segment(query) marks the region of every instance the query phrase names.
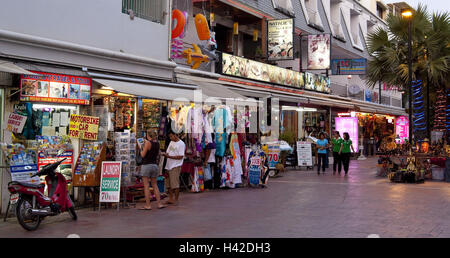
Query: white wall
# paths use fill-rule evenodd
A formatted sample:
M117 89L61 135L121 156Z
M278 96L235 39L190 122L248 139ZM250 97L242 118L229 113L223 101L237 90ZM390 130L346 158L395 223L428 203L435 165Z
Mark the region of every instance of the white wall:
M121 12L122 0L37 0L33 1L27 0L15 0L13 1L3 1L0 10L0 29L52 39L64 41L115 51L122 51L129 54L161 60L168 61L168 39L169 27L168 16L165 17L166 21L164 25L138 18L130 19L128 15ZM169 4L167 0L167 11Z

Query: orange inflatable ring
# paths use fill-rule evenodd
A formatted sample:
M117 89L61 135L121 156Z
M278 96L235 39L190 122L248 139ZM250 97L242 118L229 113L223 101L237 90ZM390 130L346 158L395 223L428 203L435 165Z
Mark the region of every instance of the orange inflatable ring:
M197 14L195 17L195 24L197 32L198 38L201 40L208 40L210 37L210 33L208 23L204 15L200 14Z
M179 10L178 9L174 9L172 12L172 22L175 18L177 20L177 24L175 28L171 31L171 35L172 39L179 37L182 33L184 29L185 25L185 17L183 13Z

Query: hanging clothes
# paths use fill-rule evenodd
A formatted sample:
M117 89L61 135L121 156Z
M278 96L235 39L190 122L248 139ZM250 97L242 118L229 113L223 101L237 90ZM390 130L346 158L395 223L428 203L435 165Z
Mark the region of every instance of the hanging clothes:
M228 120L229 122L226 108L222 107L220 107L214 111L214 115L212 123L214 130L215 128L216 136L216 155L222 158L225 154L227 139L227 133L225 132L225 128L229 125Z

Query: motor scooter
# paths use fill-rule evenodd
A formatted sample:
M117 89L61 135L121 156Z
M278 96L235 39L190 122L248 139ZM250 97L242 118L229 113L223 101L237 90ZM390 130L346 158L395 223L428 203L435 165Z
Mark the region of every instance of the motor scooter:
M13 181L8 184L8 189L12 195L19 195L18 199L11 196L11 200L16 199L17 204L16 209L16 214L19 224L25 229L31 231L36 230L39 226L43 218L47 216L54 216L66 211L68 211L73 220L77 220L77 215L76 215L73 203L67 191L67 182L64 176L60 173L56 173L56 169L66 158L45 166L37 173L31 176L46 176L45 178L48 188L48 194L50 198L44 195L44 190L45 184L30 184L21 182Z

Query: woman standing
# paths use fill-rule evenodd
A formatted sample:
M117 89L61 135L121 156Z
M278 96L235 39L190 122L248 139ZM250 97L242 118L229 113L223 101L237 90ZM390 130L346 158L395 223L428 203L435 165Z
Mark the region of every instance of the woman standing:
M352 142L347 132L346 132L343 134L344 138L341 144L340 151L339 149L339 154L343 164L345 173L345 176L347 176L349 168L350 158L351 153L350 149L354 152L355 152L353 146L352 147Z
M326 137L322 131L319 135L319 140L317 140L316 144L318 148L317 147L318 157L318 165L317 172L319 176L320 174L320 169L322 166L322 173L325 173L326 157L327 149L329 145L328 144L328 140L324 138Z
M157 207L160 209L167 206L161 204L160 199L160 194L159 189L157 183L157 178L159 174L158 160L160 151L160 146L157 140L157 135L155 131L147 130L146 137L143 149L141 150L140 154L143 159L141 170L142 177L144 185L144 190L146 205L139 210L151 210L149 184L149 179L150 179L157 203Z
M336 168L338 167L338 172L340 175L342 167L342 163L341 158L339 153L343 140L340 136L340 135L339 131L335 131L332 139L333 157L333 176L336 172Z

